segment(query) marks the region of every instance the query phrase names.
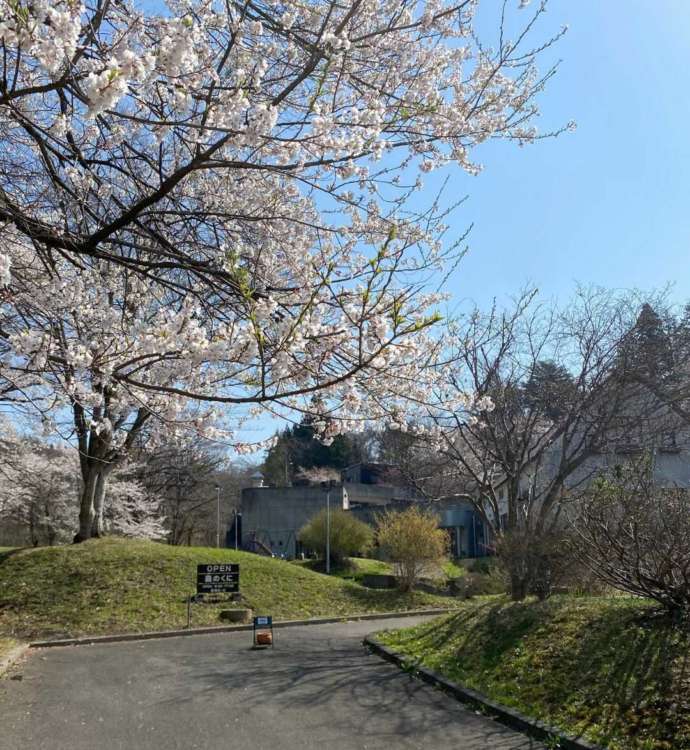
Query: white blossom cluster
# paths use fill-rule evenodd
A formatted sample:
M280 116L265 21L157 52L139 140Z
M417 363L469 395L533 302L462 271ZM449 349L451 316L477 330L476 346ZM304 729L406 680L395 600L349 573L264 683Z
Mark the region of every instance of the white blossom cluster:
M9 421L0 419L0 450L3 457L0 491L0 522L28 529L30 533L39 534L34 541L46 543L70 542L75 534L79 510L79 464L77 454L67 447L55 445L19 434ZM122 471L113 476L108 492L109 501L105 519L105 529L108 533L137 538L159 539L167 534L160 509L160 499L147 493L140 483Z
M413 209L410 199L423 186L418 176L453 162L472 175L479 170L473 150L493 137L525 142L535 140L536 99L550 73L538 73L537 56L549 43L532 37L545 4L526 17L525 32L495 51L481 42L473 19L479 0L456 5L447 1L362 0L355 3L255 0L247 6L208 0L171 0L162 14L144 3L0 0L0 80L8 82L0 93L0 387L13 390L51 420L56 414L73 416L75 435L114 461L126 453L135 433L154 445L166 435L192 434L234 445L239 452L257 448L238 439L238 428L261 412L313 416L324 440L373 420L400 421L410 405L446 400L435 386L443 339L430 333L447 298L436 290L435 275L458 255L442 208Z
M83 3L66 0L33 0L29 3L21 0L1 0L0 5L0 38L6 46L20 46L28 50L29 55L34 56L46 73L52 76L62 71L74 57L82 30L81 23L85 9Z
M305 410L321 415L320 429L326 441L342 430L360 429L367 420L384 418L396 402L428 400L433 378L428 359L435 344L426 333L442 295L410 294L390 286L391 275L351 256L349 274L361 263L358 285L341 285L332 278L317 280L321 257L309 253L301 238L294 237L296 253L288 256L289 242L280 243L281 264L260 266L262 278L276 290L247 300L239 312L233 300L210 314L191 296L175 301L152 293L141 277L116 269L79 269L63 261L52 276L44 273L35 252L6 229L4 246L13 251L12 264L18 270L12 305L5 306L1 320L9 351L0 363L0 374L40 397L49 395L53 411L60 404L71 413L78 405L90 431L114 451L125 445L134 414L143 409L156 418L148 439L152 442L171 434L195 435L232 444L239 453L263 447L238 441L227 420L225 407L250 402L274 411L299 412ZM230 255L226 268L242 280L246 261ZM267 237L261 247L267 252L276 240ZM310 282L296 293L294 284ZM276 288L287 283L286 292ZM312 395L321 392L318 402Z
M11 262L9 254L0 252L0 287L9 285L11 280Z

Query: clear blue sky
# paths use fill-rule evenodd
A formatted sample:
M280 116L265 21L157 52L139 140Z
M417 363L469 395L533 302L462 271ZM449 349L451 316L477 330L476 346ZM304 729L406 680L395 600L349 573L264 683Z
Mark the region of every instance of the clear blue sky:
M475 222L469 242L471 249L452 281L454 295L483 303L512 294L527 281L536 285L547 295L566 299L577 281L605 286L648 289L674 282L673 296L678 302L690 298L690 8L688 0L552 0L541 28L548 33L567 23L570 29L546 59L562 59L560 71L550 83L541 101L543 131L575 119L577 131L521 149L507 143L490 144L480 156L486 170L476 179L458 173L453 182L456 194L469 194L467 202L454 218L458 225Z

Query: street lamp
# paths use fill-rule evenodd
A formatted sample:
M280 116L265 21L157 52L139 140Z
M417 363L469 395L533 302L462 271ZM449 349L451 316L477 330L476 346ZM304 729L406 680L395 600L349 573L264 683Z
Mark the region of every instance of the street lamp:
M217 516L216 539L216 547L220 549L220 489L221 489L219 485L216 485L215 488L217 492Z
M235 507L234 512L234 545L236 552L238 549L238 530L239 520L242 514Z
M335 485L335 480L330 480L327 482L322 482L322 487L326 489L326 574L330 574L330 491Z

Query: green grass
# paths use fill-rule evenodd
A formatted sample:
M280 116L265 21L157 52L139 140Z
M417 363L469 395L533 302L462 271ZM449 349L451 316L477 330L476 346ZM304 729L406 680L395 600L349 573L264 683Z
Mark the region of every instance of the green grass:
M0 662L2 662L3 658L11 651L16 647L20 645L18 641L11 638L7 638L0 636Z
M331 568L330 576L346 580L361 582L364 576L370 574L392 574L393 570L393 566L389 563L371 558L361 558L353 557L347 559L347 564ZM296 560L290 562L304 569L311 570L321 574L325 574L325 564L323 560L307 559L309 560Z
M354 583L327 577L284 561L226 549L176 547L156 543L111 538L70 546L21 550L0 560L0 636L30 638L113 633L176 628L186 624L186 603L188 595L194 591L197 563L240 562L241 592L247 605L257 613L271 614L277 619L351 615L361 613L448 605L449 599L421 593L404 595L396 591L372 591ZM193 606L193 625L218 624L218 610L228 608L228 604L204 605Z
M427 666L504 704L614 750L688 750L690 746L690 631L676 627L655 614L649 603L625 597L598 598L557 596L546 602L510 603L504 598L467 603L457 613L414 628L379 634L381 641L410 658L411 663Z
M339 578L360 581L366 575L375 574L389 575L394 573L394 567L391 563L375 559L353 557L348 559L348 564L344 567L332 569L331 575ZM466 574L467 569L450 561L442 565L441 569L432 572L436 578L456 578ZM293 561L294 564L322 573L324 572L324 563L320 560L305 560L303 561Z
M452 561L449 561L442 566L443 572L447 578L456 578L464 576L467 572L467 568Z

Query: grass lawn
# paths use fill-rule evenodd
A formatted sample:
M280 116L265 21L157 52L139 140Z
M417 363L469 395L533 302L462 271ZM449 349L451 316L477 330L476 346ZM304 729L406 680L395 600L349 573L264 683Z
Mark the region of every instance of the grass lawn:
M0 662L2 662L3 658L11 651L16 647L19 646L19 642L17 640L0 636Z
M463 604L458 612L418 627L379 634L381 642L410 657L411 663L427 666L508 706L615 750L688 750L690 746L690 631L676 628L655 613L650 604L627 597L598 598L557 596L546 602L511 603L502 598Z
M348 567L332 569L331 575L340 578L361 581L364 575L375 574L394 574L394 567L391 563L375 559L351 557ZM449 561L442 566L440 570L434 571L436 577L456 578L466 574L466 568ZM325 563L321 560L305 560L292 562L296 565L323 573Z
M284 561L227 549L175 547L151 542L110 538L64 547L25 549L0 559L0 636L30 638L113 633L176 628L186 625L186 599L194 590L197 563L240 562L240 586L247 605L257 613L273 615L277 619L285 619L446 606L453 600L422 593L402 594L396 591L372 591L354 583L324 576ZM218 624L218 610L228 608L228 604L193 606L193 625Z

